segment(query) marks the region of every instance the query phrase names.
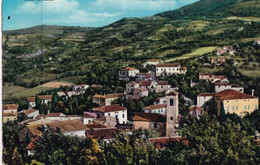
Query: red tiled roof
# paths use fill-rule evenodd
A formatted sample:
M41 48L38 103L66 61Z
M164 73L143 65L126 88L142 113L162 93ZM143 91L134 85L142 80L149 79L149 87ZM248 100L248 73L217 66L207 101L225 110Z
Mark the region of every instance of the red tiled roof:
M92 88L101 87L101 85L99 84L92 84L91 86Z
M105 98L103 99L110 98L114 98L123 97L124 95L124 93L115 93L111 94L105 95L96 94L92 97L95 98Z
M142 108L145 110L151 110L163 108L166 108L166 104L160 104L156 105L152 105Z
M218 76L214 76L214 79L218 79L217 78L221 79L225 79L226 77L227 76L220 75Z
M203 111L203 109L201 107L197 106L193 106L188 109L191 111L193 111L197 109Z
M134 70L138 70L138 69L131 67L127 67L124 69L121 70L123 71L127 71Z
M87 138L100 139L109 139L113 138L113 136L116 130L116 128L101 128L97 129L93 128L95 129L86 130L86 134Z
M160 81L159 80L158 85L169 85L168 82L169 81Z
M3 110L16 109L18 109L18 104L7 104L3 105Z
M250 95L234 90L226 90L219 92L214 95L216 97L218 98L216 99L223 100L227 100L242 99L248 99L257 98L257 97Z
M40 100L51 100L52 99L52 95L41 95L43 96L38 96ZM27 101L30 102L35 102L36 97L27 97Z
M134 82L129 82L132 84L139 84L137 82L133 81Z
M152 75L148 74L144 77L147 78L145 79L152 78Z
M47 117L59 117L64 113L50 113L45 116Z
M89 114L84 113L84 118L96 118L96 117Z
M16 116L16 114L12 113L3 113L2 116L5 117Z
M214 96L214 93L202 93L197 96Z
M180 70L187 70L187 67L180 67Z
M152 82L150 81L141 81L139 84L139 86L150 86Z
M90 124L86 124L85 126L90 129L101 128L107 128L109 127L103 124L96 123L92 123Z
M152 113L139 113L135 115L133 119L133 121L139 121L154 122L166 122L166 117L164 115Z
M180 64L178 63L171 63L167 64L157 64L156 67L180 67Z
M142 92L144 92L149 91L147 89L139 88L140 89L136 89Z
M108 112L123 111L128 110L126 108L121 106L122 105L116 104L114 105L102 106L95 109L97 111L104 112L102 113Z
M34 112L38 111L40 111L32 108L30 108L26 110L25 109L24 114L27 115Z
M35 141L36 141L40 139L39 136L36 136L29 144L26 148L26 149L30 150L35 149Z
M171 138L167 137L158 137L160 138L155 138L149 139L149 143L150 141L157 149L161 149L163 146L167 146L167 144L175 141L181 142L181 140L184 144L184 145L188 146L189 145L189 141L187 140L185 140L181 137L173 137Z

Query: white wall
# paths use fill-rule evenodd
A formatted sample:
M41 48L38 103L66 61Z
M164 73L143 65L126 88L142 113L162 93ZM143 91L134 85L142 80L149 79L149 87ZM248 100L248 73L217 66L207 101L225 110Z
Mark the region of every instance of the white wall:
M127 111L125 110L123 111L109 112L104 113L104 116L109 116L117 118L116 117L117 115L118 119L118 120L120 124L123 124L127 122ZM123 116L124 113L124 118Z
M33 117L34 120L39 114L39 110L36 111L31 113L26 116L31 117Z
M159 76L163 74L164 73L168 74L166 75L176 74L180 73L180 67L156 67L156 76Z
M85 137L86 136L85 131L87 130L79 130L77 131L65 132L62 134L67 135L74 136Z

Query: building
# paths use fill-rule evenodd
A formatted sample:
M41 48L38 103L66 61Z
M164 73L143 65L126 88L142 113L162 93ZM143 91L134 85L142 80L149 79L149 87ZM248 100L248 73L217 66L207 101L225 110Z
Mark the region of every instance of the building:
M213 82L218 82L216 81L223 82L228 82L227 78L225 76L221 75L217 76L213 74L215 73L199 73L199 80L205 80Z
M225 46L224 45L223 49L221 49L217 50L217 55L221 55L227 53L231 55L234 55L236 51L237 50L233 49L233 47L229 45Z
M189 108L189 111L190 115L194 116L198 118L199 118L199 116L203 114L203 109L200 107L196 105L192 106Z
M143 62L143 67L146 67L148 65L153 65L162 64L163 63L162 59L148 59L144 64Z
M105 106L111 105L112 101L113 101L119 98L123 98L124 97L124 93L115 93L106 95L95 94L92 98L92 100L93 104L97 104L98 106L102 106L107 105Z
M84 112L83 119L83 123L85 124L89 124L90 123L97 118L97 114L96 113L88 112Z
M126 84L126 93L129 94L133 94L134 90L138 88L139 87L139 83L138 83L134 81L132 82L130 82Z
M33 108L29 108L29 109L23 111L24 114L29 118L36 119L37 118L39 114L39 110Z
M211 65L212 64L220 65L226 62L226 59L224 58L211 58L210 63L211 61Z
M3 113L11 113L16 114L18 110L18 106L19 108L18 104L6 104L4 105L3 106Z
M185 67L181 67L180 64L172 63L168 63L170 64L157 64L156 67L156 76L170 75L175 74L186 74L187 70L187 68Z
M66 120L66 115L62 113L58 112L59 113L49 113L44 117L47 119L54 121L61 121Z
M181 137L156 137L158 138L153 138L149 139L149 143L150 142L158 149L163 149L165 148L170 144L177 141L177 142L182 143L187 146L189 145L189 141L185 139L184 139Z
M98 124L94 123L96 124L88 124L86 125L87 129L86 132L86 136L87 138L98 139L102 139L103 141L108 142L112 139L113 139L114 135L115 131L116 133L117 128L115 127L110 127L102 124Z
M88 87L89 89L89 85L85 84L81 84L77 85L72 85L72 86L73 91L77 91L75 92L81 94L84 93L85 93L85 91Z
M228 113L232 114L233 113L238 115L241 116L245 115L247 113L251 113L259 108L258 101L259 103L259 98L254 96L250 95L234 90L225 90L220 92L219 92L214 95L215 109L215 113L216 111L217 115L220 115L221 111L221 109L224 109L226 114Z
M236 84L226 83L225 83L218 82L214 84L214 88L215 92L216 93L229 89L235 90L237 91L244 92L244 87L241 86Z
M260 45L260 40L255 40L254 43L254 45Z
M162 104L166 104L166 97L160 97L156 98L156 99L153 104L156 105Z
M161 104L157 105L151 105L143 108L143 112L146 113L153 113L164 114L165 116L166 112L166 104Z
M136 129L136 130L140 128L145 129L152 130L157 132L161 135L159 136L165 136L166 132L165 133L166 127L166 119L165 115L152 113L136 113L133 119L134 129Z
M94 109L94 111L100 112L104 115L102 116L108 116L116 118L120 124L126 124L127 122L127 109L125 107L121 106L118 104L114 105L102 106Z
M167 111L166 116L166 137L173 137L177 135L176 127L178 127L179 107L178 109L178 93L176 92L171 92L166 95L166 107Z
M129 67L124 68L126 69L121 69L119 72L119 80L129 80L129 78L134 77L136 77L136 74L139 73L139 70L135 68Z
M168 90L168 89L172 87L168 84L168 81L159 81L156 86L155 92L158 93L164 92Z
M141 81L139 84L139 88L142 89L146 89L151 91L155 90L156 86L155 82L153 81Z
M2 116L3 116L2 121L3 119L3 123L5 123L9 121L12 121L17 120L17 114L15 113L3 113Z
M197 98L197 105L205 110L208 110L206 111L210 110L211 107L211 110L214 105L214 101L213 96L214 98L214 93L202 93L198 95Z
M42 104L47 104L52 101L52 95L40 95L42 96L38 96L38 97L40 100ZM28 108L32 108L36 106L35 100L36 102L36 97L27 97L28 107Z
M76 91L66 91L68 92L63 93L65 92L57 92L57 94L61 97L68 97L66 96L70 97L74 95L78 95L81 94L76 92Z
M141 88L137 89L135 89L133 93L133 98L136 99L140 99L144 97L148 97L149 93L147 89Z
M137 82L144 81L152 81L153 79L152 73L137 73L136 76L137 77L136 80Z

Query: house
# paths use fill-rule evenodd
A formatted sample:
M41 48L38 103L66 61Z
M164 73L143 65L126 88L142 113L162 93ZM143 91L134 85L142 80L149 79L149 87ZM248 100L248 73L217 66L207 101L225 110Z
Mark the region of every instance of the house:
M156 98L156 99L153 104L156 105L162 104L166 104L166 97L160 97Z
M115 127L109 127L105 125L101 124L88 124L86 125L87 129L86 132L86 136L87 138L98 139L102 139L103 141L108 142L112 139L113 139L114 135L115 131L116 133L117 128Z
M94 109L94 111L100 112L104 115L102 116L110 116L116 118L120 124L125 124L127 121L127 109L124 107L118 104L114 105L102 106Z
M260 40L255 40L254 43L254 45L260 45Z
M174 142L177 142L182 143L187 146L189 145L189 141L184 139L181 137L175 136L177 137L164 137L150 138L149 141L151 143L158 149L163 149L165 148L170 144Z
M89 87L94 88L99 88L104 87L102 85L98 84L93 84Z
M233 113L238 115L241 116L245 115L247 113L251 113L259 108L258 101L259 103L259 98L254 96L243 93L235 90L232 90L228 89L230 90L225 90L217 93L214 95L215 109L216 114L219 115L221 114L221 110L224 109L225 113Z
M37 136L42 136L42 132L48 127L55 130L59 129L64 135L77 136L82 137L86 137L85 132L87 129L87 127L78 119L74 119L76 120L69 120L54 122L42 124L36 124L28 125L21 129L19 135L19 141L21 142L26 140L27 139L31 140Z
M133 94L134 90L138 88L139 87L139 83L138 83L134 81L132 82L130 82L126 84L126 93L129 94Z
M135 68L129 67L124 68L126 69L121 69L119 72L119 80L129 80L129 78L134 77L136 77L136 74L139 73L139 70Z
M158 93L164 92L168 90L168 89L172 87L168 84L168 81L159 81L156 86L155 92Z
M154 90L155 90L156 85L154 81L141 81L139 84L139 88L141 89L145 89L153 91Z
M66 119L66 115L60 112L56 113L49 113L44 117L47 119L54 121L61 121L66 120L65 117Z
M144 64L143 62L143 67L146 67L148 65L153 65L162 64L163 63L162 59L148 59Z
M111 105L112 101L113 101L119 98L123 98L124 97L124 93L115 93L111 94L105 95L96 94L92 97L92 101L93 103L98 105L101 106L107 105Z
M170 64L157 64L156 67L156 76L170 75L175 74L186 74L187 70L187 68L185 67L181 67L180 64L172 63L168 63Z
M84 112L83 119L83 123L85 124L89 124L90 123L97 118L97 114L96 113L88 112Z
M2 114L3 118L2 121L3 119L3 123L5 123L9 121L12 121L17 120L17 114L13 113L4 113Z
M161 137L166 135L166 119L165 115L153 113L136 113L133 119L134 129L136 130L140 128L145 129L153 130L159 133Z
M23 111L24 114L29 118L36 119L37 118L39 114L39 110L33 108L29 108L29 109Z
M198 95L197 98L197 105L205 110L208 110L206 111L210 110L211 107L211 110L214 104L214 101L213 96L214 98L214 93L202 93Z
M138 88L140 89L135 89L133 93L133 98L136 99L141 99L143 97L147 97L149 94L147 89L143 88Z
M16 114L18 110L18 106L19 108L18 104L7 104L3 105L2 109L3 107L3 113L11 113Z
M78 95L81 94L76 92L76 91L66 91L68 92L63 93L65 92L57 92L57 94L61 97L66 97L66 96L70 97L74 95Z
M77 93L81 93L79 94L85 93L85 91L88 87L89 89L89 85L85 84L81 84L77 85L72 85L73 92L74 91Z
M47 104L52 101L52 95L40 95L42 96L38 96L38 97L40 100L42 104ZM36 102L36 97L27 97L28 107L28 108L32 108L36 106L35 100Z
M213 74L215 73L199 73L199 80L205 80L213 82L218 82L216 81L223 82L228 82L227 78L225 76L221 75L217 76Z
M226 83L216 82L214 85L215 94L216 93L229 89L230 89L242 92L244 92L244 87L241 86L236 84Z
M212 64L220 65L226 62L226 59L224 58L211 58L210 63L211 61L211 65Z
M151 105L143 108L143 112L146 113L153 113L164 114L165 116L166 112L166 104L160 104L156 105Z
M217 50L217 55L221 55L225 53L227 53L231 55L234 55L236 51L237 50L233 49L233 47L229 45L225 46L224 45L223 49L221 49Z
M198 118L199 118L199 116L203 113L203 109L200 107L196 105L194 105L190 107L189 110L190 115L194 116Z
M152 81L153 80L152 73L137 73L136 76L137 77L136 80L137 82L144 81Z

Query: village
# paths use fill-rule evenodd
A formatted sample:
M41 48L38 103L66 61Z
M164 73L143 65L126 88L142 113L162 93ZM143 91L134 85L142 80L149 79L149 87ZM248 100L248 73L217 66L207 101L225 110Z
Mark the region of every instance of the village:
M27 98L28 108L18 112L19 104L9 104L3 105L3 122L12 121L22 117L25 119L18 123L24 127L19 134L19 141L22 142L30 139L31 143L27 146L28 155L32 155L36 152L34 143L38 140L45 128L60 129L64 135L76 136L89 138L100 139L106 142L112 142L115 130L122 130L130 135L134 130L143 129L151 130L157 133L158 137L149 140L160 148L168 142L172 140L179 140L183 138L177 133L178 124L184 116L179 113L179 96L183 97L185 101L185 105L189 110L189 114L199 119L203 113L210 113L219 116L223 114L235 114L242 117L246 114L250 114L255 110L259 108L259 98L254 95L254 90L250 93L244 93L244 88L238 84L230 83L227 77L223 75L216 75L213 73L199 73L198 78L211 83L214 90L199 94L195 103L189 98L178 91L176 87L169 85L168 81L162 81L157 79L160 77L166 77L175 74L185 74L189 68L182 66L178 63L165 63L160 59L148 59L143 63L143 67L151 66L155 68L146 73L141 73L138 69L131 67L122 68L118 73L118 79L126 81L124 93L96 94L92 96L92 102L94 106L86 111L82 114L72 115L66 115L61 112L52 112L48 111L47 114L40 114L39 110L35 109L37 98L43 104L50 104L54 95L39 95L38 98L31 96ZM118 99L127 98L125 99L138 100L147 97L153 93L159 93L163 96L155 99L153 104L142 108L141 112L137 113L130 112L123 104L112 104ZM101 85L94 84L90 85L85 84L71 85L72 91L60 92L56 93L60 97L69 97L76 95L84 94L86 90L91 87L100 87ZM212 58L210 63L219 65L225 62L225 58L221 57L222 53L227 53L233 56L236 51L230 46L224 46L223 49L217 50L218 58ZM196 86L196 82L191 81L190 86Z

